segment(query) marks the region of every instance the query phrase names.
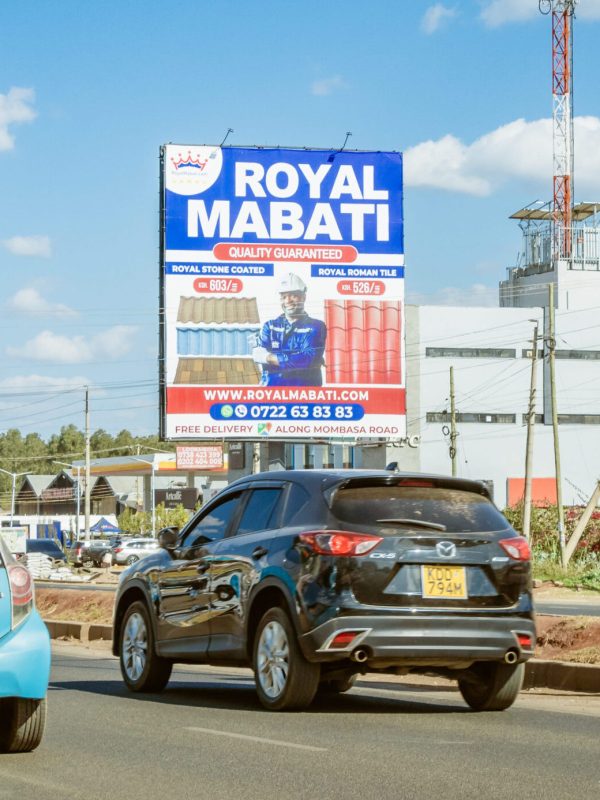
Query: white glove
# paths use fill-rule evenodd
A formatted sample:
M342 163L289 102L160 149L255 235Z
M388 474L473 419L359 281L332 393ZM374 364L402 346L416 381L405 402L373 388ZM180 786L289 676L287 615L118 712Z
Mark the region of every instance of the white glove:
M258 364L267 364L267 357L269 354L268 350L264 347L255 347L252 351L252 356L254 361Z

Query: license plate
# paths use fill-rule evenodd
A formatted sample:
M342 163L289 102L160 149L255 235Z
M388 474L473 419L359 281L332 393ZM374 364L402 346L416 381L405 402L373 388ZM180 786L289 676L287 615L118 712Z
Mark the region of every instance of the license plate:
M423 565L421 568L422 590L422 598L442 598L467 599L466 576L465 567L452 567L444 565Z

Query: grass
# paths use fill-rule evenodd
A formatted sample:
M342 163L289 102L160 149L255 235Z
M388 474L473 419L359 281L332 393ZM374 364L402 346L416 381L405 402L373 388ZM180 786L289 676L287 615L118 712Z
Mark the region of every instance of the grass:
M543 551L537 551L534 547L533 560L533 577L540 580L558 582L569 588L583 588L591 590L600 591L600 564L597 559L586 559L570 562L566 570L562 566L558 557L554 554L549 554Z

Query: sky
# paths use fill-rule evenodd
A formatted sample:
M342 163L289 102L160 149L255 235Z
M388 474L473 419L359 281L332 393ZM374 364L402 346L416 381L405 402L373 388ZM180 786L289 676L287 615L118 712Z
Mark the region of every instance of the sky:
M227 144L340 148L349 132L348 148L403 151L405 171L404 202L407 301L420 304L497 305L497 284L517 262L521 233L509 214L538 199L549 200L552 192L551 17L540 14L537 0L411 0L307 0L287 3L280 0L105 0L94 4L76 0L4 0L0 5L0 186L0 271L2 275L0 361L0 432L13 428L47 437L69 424L84 428L84 387L90 386L91 425L114 434L125 428L137 435L157 434L159 145L166 143L219 144L231 128ZM600 112L596 62L600 28L600 0L579 0L574 29L575 199L581 201L600 200Z

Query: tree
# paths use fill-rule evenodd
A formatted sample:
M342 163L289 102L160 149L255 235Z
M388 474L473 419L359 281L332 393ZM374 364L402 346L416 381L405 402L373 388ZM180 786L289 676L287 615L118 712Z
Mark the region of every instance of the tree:
M61 427L60 434L51 436L48 445L49 455L53 458L63 459L67 458L73 458L83 455L85 448L85 435L73 424Z
M113 452L114 442L113 436L102 429L98 429L90 436L90 447L95 456L100 457L110 457L116 454Z

